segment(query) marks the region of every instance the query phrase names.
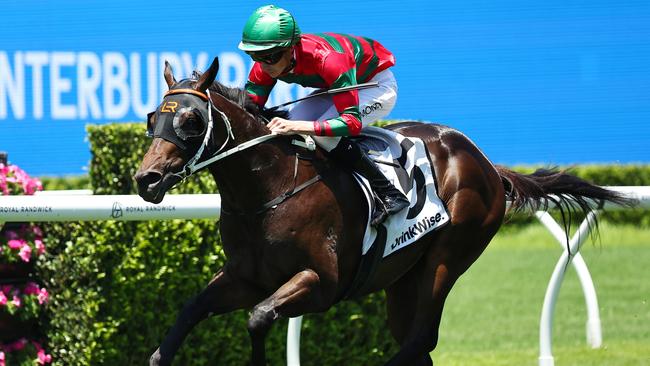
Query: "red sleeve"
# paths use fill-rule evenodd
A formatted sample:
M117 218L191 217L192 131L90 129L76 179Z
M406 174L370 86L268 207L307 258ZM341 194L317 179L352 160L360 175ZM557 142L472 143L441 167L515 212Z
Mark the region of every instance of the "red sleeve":
M362 125L359 110L359 99L357 89L345 92L339 93L333 95L333 101L339 115L339 117L323 121L323 127L317 129L316 133L331 136L359 135ZM335 52L331 52L325 58L322 63L321 76L330 88L336 88L356 85L356 64L351 55Z
M248 80L245 87L246 91L253 101L260 106L263 106L267 101L271 91L277 81L263 71L259 63L255 62L249 74Z

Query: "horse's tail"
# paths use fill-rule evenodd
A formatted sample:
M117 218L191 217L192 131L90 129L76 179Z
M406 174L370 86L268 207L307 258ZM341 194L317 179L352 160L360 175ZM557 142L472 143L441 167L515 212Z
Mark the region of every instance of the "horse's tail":
M620 193L590 183L566 172L566 170L540 169L531 174L521 174L498 165L496 168L501 178L507 193L507 198L511 201L510 209L514 212L530 209L534 211L547 209L550 203L555 204L560 211L563 218L569 216L578 209L585 215L594 208L594 204L599 205L609 202L625 206L632 206L637 203L634 199L629 198ZM565 227L568 221L565 220Z

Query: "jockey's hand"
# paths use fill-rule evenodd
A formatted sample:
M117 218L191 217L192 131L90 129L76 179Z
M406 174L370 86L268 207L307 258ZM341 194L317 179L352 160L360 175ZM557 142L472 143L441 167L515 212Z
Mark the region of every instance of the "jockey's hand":
M313 122L309 121L305 121L289 120L278 117L274 117L271 121L267 126L273 134L286 135L298 134L313 135L314 133Z

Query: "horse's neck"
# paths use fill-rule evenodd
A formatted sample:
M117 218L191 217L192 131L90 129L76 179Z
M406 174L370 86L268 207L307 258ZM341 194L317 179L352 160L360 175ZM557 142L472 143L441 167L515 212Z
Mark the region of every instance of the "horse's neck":
M223 204L233 210L248 212L259 209L263 204L274 198L289 186L293 177L295 157L285 143L276 138L267 143L259 144L229 156L210 166L210 170L216 182L222 197ZM242 109L222 104L221 110L227 115L230 120L234 137L234 142L228 144L226 148L232 148L255 138L268 134L268 129ZM222 141L223 136L219 136L218 141Z
M210 170L217 184L224 206L232 211L249 212L257 211L266 203L288 190L292 184L294 167L293 162L296 157L290 157L275 144L265 143L230 156L225 159L219 164L211 166Z

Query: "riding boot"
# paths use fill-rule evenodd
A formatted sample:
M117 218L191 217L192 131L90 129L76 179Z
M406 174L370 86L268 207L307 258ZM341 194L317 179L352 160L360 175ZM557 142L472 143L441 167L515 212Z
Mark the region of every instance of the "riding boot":
M351 170L358 173L368 180L372 190L378 197L377 203L371 218L371 225L376 226L382 223L388 216L398 212L408 207L410 203L404 194L396 188L384 175L373 160L354 142L347 138L341 138L340 142L334 149L330 151L330 156Z

